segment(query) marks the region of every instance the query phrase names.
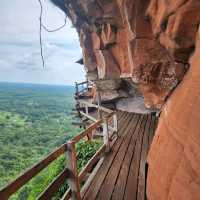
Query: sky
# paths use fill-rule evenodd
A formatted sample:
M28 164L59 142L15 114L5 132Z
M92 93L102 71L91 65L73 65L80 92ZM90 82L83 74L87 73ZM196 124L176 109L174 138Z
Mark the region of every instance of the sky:
M73 85L75 81L81 81L85 79L84 67L74 62L81 58L81 51L79 44L78 36L75 29L72 26L70 21L68 20L66 26L58 32L50 33L44 31L42 32L44 57L45 61L45 68L43 68L40 54L39 37L39 22L40 6L38 0L14 0L10 1L6 0L0 0L0 44L0 81L7 82L23 82L45 84ZM42 0L43 8L43 23L50 29L54 29L64 24L65 14L51 3L49 0Z

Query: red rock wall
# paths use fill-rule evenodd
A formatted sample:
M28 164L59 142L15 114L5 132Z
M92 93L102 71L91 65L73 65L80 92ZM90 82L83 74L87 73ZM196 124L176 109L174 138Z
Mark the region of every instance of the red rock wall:
M143 95L145 106L151 108L161 108L162 111L155 137L150 150L148 157L149 170L148 174L147 191L148 199L153 200L200 200L200 172L199 168L200 164L200 34L198 30L200 22L200 0L96 0L92 1L88 0L65 0L67 13L71 19L79 34L81 46L83 50L84 63L87 73L88 78L94 80L98 85L101 81L100 87L102 96L109 100L114 99L118 101L121 98L129 98L120 103L127 102L127 106L123 106L131 109L131 101L143 98L135 98L134 94ZM176 87L183 77L186 70L188 70L182 82Z
M178 1L170 0L96 0L96 1L82 0L73 1L71 0L66 0L67 12L79 34L80 42L83 52L84 63L89 79L122 79L126 81L127 78L132 81L143 95L146 107L151 108L161 108L166 99L170 94L172 90L182 78L185 71L188 58L194 47L194 35L196 31L196 25L199 18L197 11L199 8L199 4L198 0L188 1L180 0ZM183 19L191 17L193 23L189 23Z
M148 185L147 187L148 199L153 200L200 200L200 123L200 29L197 38L197 42L194 55L190 59L190 68L184 79L174 92L167 102L162 111L157 130L148 157L149 168L148 175Z

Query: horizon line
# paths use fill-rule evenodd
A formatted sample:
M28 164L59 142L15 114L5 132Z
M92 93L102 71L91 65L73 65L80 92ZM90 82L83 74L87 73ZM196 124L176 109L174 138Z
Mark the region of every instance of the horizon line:
M1 83L16 84L25 84L40 85L55 86L70 86L74 87L74 85L72 84L58 84L54 83L56 84L46 83L40 83L26 82L22 82L8 81L0 81L0 85Z

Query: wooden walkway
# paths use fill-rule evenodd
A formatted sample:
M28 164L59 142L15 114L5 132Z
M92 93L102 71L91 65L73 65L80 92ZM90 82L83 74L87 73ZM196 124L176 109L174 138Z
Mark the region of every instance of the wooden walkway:
M119 139L116 141L111 150L106 156L102 164L98 170L91 183L83 195L83 200L123 200L141 200L145 199L146 173L146 156L153 137L156 124L156 117L153 115L145 115L133 114L122 112L118 112L119 130Z

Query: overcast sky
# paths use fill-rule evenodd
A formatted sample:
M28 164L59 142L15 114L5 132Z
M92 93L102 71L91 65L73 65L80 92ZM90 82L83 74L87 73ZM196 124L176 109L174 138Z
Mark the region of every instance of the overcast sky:
M84 80L84 73L83 66L73 63L81 57L81 51L79 45L78 37L76 31L68 20L67 26L58 32L52 33L43 32L43 38L45 62L45 68L43 69L40 55L39 36L39 16L40 8L38 0L14 0L10 1L6 0L0 0L0 77L0 81L17 82L43 83L50 84L72 84L76 81ZM49 0L43 0L44 11L43 22L50 30L58 27L64 23L65 14L49 2Z

